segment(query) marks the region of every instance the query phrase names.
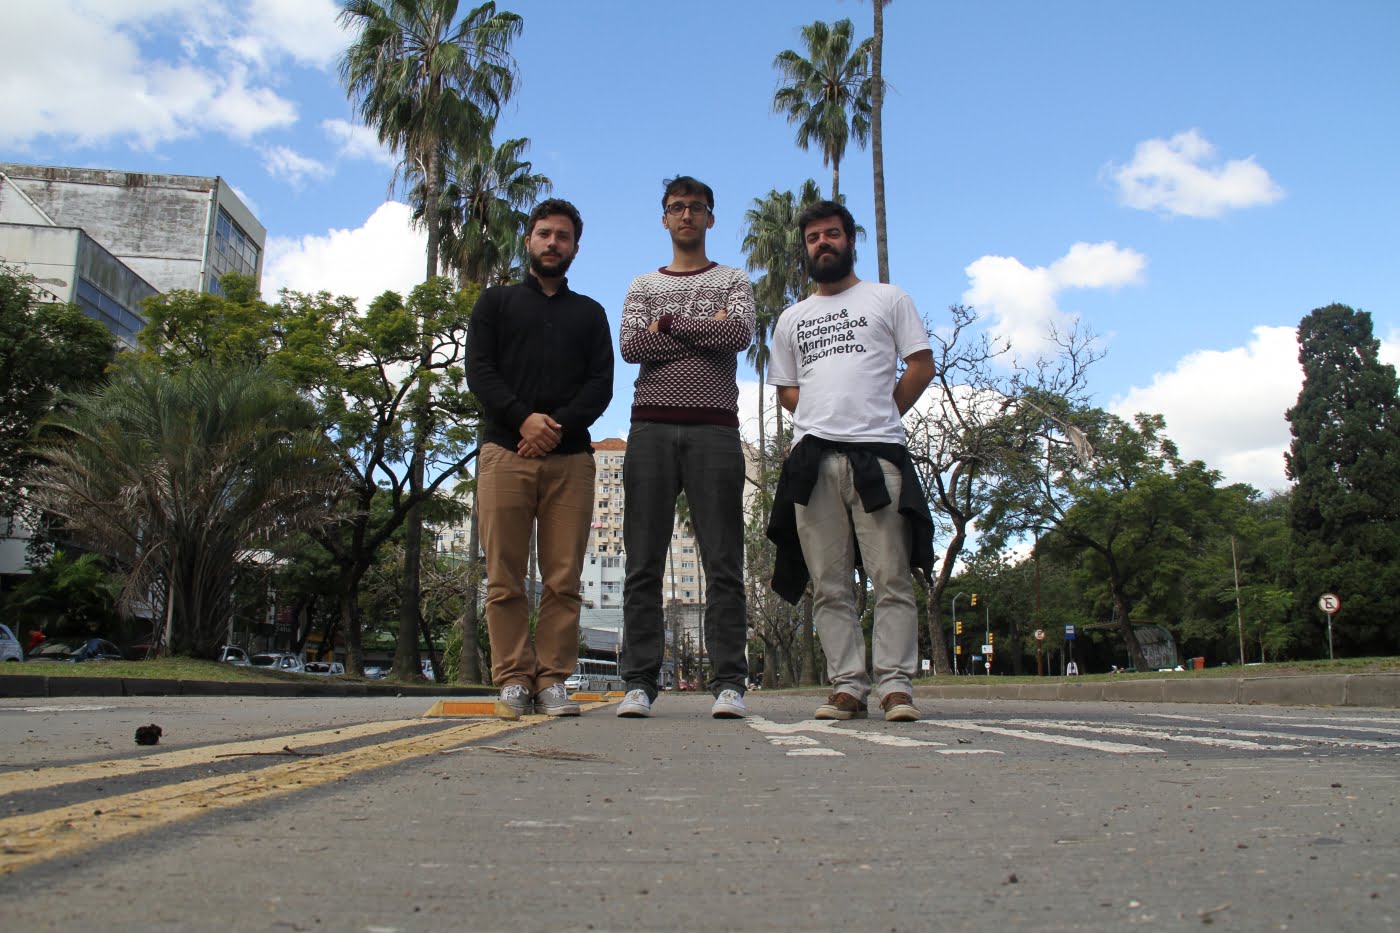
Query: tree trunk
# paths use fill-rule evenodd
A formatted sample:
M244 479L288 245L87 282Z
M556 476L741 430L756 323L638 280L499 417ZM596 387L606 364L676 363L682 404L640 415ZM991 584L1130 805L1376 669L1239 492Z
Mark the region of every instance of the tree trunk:
M814 622L813 599L810 583L803 595L801 603L802 633L802 667L803 673L801 682L805 685L816 685L822 682L821 674L818 670Z
M407 678L421 674L421 663L418 648L419 631L421 626L420 585L423 523L420 502L411 507L405 518L403 577L401 584L398 631L392 673L395 678ZM423 488L425 455L422 442L425 426L420 420L415 426L415 436L413 459L410 468L410 495L417 499Z
M341 572L339 579L339 610L341 625L346 635L346 672L363 677L364 669L361 623L358 602L358 579L353 570L346 570Z
M927 629L930 645L931 663L934 673L944 675L952 673L952 667L949 659L941 612L941 589L933 587L920 571L913 575L915 582L924 592L928 615Z
M1111 581L1113 603L1120 633L1126 646L1131 663L1138 672L1145 672L1147 668L1146 661L1129 617L1129 607L1126 595L1116 579Z
M831 200L840 204L839 189L839 159L833 159L832 164L832 185Z
M885 185L883 154L882 116L883 98L882 63L884 24L883 8L885 0L872 0L874 15L874 37L872 57L872 94L871 141L874 187L874 204L876 236L878 279L882 283L890 283L886 220Z
M459 620L459 629L461 637L461 652L456 681L460 684L483 684L478 648L480 619L478 606L480 575L479 552L480 548L479 525L476 492L474 487L468 542L468 584L465 596L466 604Z

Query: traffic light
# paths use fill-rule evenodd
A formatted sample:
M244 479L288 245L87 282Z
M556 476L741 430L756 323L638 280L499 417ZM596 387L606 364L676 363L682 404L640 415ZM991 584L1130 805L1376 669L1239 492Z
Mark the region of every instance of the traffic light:
M955 655L961 655L963 650L963 646L959 645L955 645Z
M994 644L995 633L988 633L987 638L988 636L988 644Z
M959 636L963 635L963 624L960 620L955 622L955 634Z
M975 593L971 595L971 606L976 607L978 603L978 595Z

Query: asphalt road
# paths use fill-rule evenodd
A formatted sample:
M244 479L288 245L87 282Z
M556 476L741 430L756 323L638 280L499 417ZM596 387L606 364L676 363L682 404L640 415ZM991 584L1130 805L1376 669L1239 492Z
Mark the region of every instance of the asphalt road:
M796 930L1047 929L1393 930L1400 926L1400 712L1393 710L923 699L925 723L811 721L817 698L753 694L748 721L712 721L705 696L664 695L652 720L617 720L608 705L562 721L531 717L519 723L419 719L429 704L423 698L315 699L161 697L0 700L0 924L13 930L532 930L687 929ZM135 746L134 729L151 722L163 726L160 746Z

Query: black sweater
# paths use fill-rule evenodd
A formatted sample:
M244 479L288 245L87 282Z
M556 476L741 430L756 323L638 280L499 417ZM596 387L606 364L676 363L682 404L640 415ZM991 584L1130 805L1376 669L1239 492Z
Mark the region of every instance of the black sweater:
M589 428L610 404L613 390L613 348L606 314L600 303L570 290L565 281L553 296L546 296L531 274L521 284L487 288L476 303L468 328L467 381L483 408L482 440L515 450L520 440L519 427L531 413L546 413L563 426L562 440L552 453L565 454L592 450Z

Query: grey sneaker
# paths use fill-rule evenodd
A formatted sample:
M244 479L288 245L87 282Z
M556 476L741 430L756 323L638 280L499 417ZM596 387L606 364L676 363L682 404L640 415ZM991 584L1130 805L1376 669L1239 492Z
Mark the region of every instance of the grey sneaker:
M625 718L643 718L651 716L651 702L645 690L639 688L629 690L620 704L617 711L617 716Z
M716 698L712 708L712 717L719 719L744 718L748 712L741 695L736 689L728 688L721 691Z
M566 687L560 682L543 689L535 698L535 708L537 712L552 716L580 716L580 705L569 698Z
M518 720L522 715L533 713L533 702L528 688L520 684L513 684L503 687L495 703L495 714L499 719Z

